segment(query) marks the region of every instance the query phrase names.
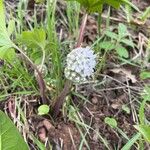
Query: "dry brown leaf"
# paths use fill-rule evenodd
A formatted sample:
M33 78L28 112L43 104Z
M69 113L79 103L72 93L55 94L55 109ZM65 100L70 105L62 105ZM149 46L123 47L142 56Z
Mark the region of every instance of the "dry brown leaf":
M126 78L130 79L132 82L132 83L136 83L137 81L136 76L132 74L131 70L129 70L122 68L116 68L109 70L112 71L112 72L117 74L122 73L126 76Z
M122 105L120 104L115 103L110 106L114 109L120 109Z

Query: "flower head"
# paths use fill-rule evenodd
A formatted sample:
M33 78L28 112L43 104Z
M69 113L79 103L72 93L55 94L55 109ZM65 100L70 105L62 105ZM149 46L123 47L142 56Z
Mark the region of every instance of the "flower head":
M80 48L77 48L71 51L67 56L67 65L65 69L65 74L66 78L75 82L83 82L87 80L94 72L94 69L96 65L96 56L93 51L90 47L85 47L87 48L78 47Z

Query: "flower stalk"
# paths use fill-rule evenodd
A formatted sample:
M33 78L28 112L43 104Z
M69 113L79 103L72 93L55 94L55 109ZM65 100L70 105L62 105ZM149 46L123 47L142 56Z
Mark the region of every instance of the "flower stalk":
M66 97L69 93L71 89L72 85L72 81L68 80L66 80L64 87L62 91L58 97L57 97L53 106L53 110L52 114L53 112L53 117L55 118L59 115L60 111L60 110L62 107ZM78 40L77 41L76 48L80 47L83 41L85 30L86 25L87 21L88 15L86 12L85 16L84 16L80 27Z

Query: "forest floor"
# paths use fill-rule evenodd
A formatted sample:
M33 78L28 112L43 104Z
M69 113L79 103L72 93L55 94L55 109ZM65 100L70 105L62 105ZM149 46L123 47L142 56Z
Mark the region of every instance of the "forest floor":
M127 61L119 60L114 52L107 53L105 58L98 59L105 64L99 72L96 72L96 81L78 86L73 88L71 93L68 97L68 102L66 101L61 112L57 118L53 119L50 113L46 115L41 116L36 113L40 104L39 96L30 94L18 96L12 93L13 90L9 89L8 94L0 104L0 109L5 111L14 122L22 133L24 138L29 145L31 150L40 149L40 146L34 141L38 140L46 145L47 149L62 150L78 150L76 149L84 150L88 149L93 150L104 150L108 149L113 150L119 150L138 132L134 127L139 121L139 108L142 101L141 95L145 86L146 85L150 84L150 80L146 79L144 80L140 78L140 73L144 70L150 70L150 50L148 53L147 43L150 36L150 20L148 19L144 23L138 18L139 14L133 11L132 14L132 22L131 24L126 21L125 13L121 10L117 11L112 9L110 13L109 27L111 31L116 32L119 23L122 23L126 25L131 36L130 36L136 48L126 47L129 52L130 57ZM56 26L57 36L61 38L63 44L64 41L68 41L72 38L66 27L65 17L66 13L66 2L58 1L56 11L56 17L58 20ZM83 46L92 45L97 39L98 31L97 14L87 16L88 18L87 25L85 30ZM44 13L45 8L44 4L36 4L32 1L29 1L26 18L27 21L32 19L35 5L38 9L37 12L38 18L40 21L40 14ZM141 11L144 11L146 7L150 6L150 1L142 0L131 0ZM12 11L17 9L17 2L12 0L6 0L6 4L7 12ZM102 34L106 28L107 14L108 8L106 7L102 16L101 30ZM105 117L113 117L117 122L117 127L114 128L109 126L105 121ZM150 120L150 103L147 103L145 114L149 122ZM145 142L144 147L145 150L150 150L150 145ZM131 149L138 149L139 144L134 144ZM23 124L21 128L17 119L17 117ZM84 11L81 10L79 16L82 18ZM22 115L23 112L24 120L20 119ZM10 12L6 15L9 19ZM18 92L19 88L14 88ZM33 140L32 135L36 138ZM6 64L1 63L1 66ZM30 88L27 90L32 91Z

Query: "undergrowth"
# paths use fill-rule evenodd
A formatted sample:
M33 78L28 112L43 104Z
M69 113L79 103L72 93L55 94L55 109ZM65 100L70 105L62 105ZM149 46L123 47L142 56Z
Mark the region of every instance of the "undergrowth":
M17 135L23 150L32 148L42 150L49 149L53 149L52 143L48 140L44 143L31 131L30 122L28 116L36 115L51 120L54 124L61 115L63 122L70 122L74 124L80 135L80 143L76 149L82 150L83 148L91 149L89 141L92 132L105 149L110 149L120 150L119 140L117 145L111 146L111 141L102 133L97 129L93 127L92 123L94 119L94 114L87 106L92 104L91 97L88 92L86 94L86 88L90 88L94 92L100 97L102 91L111 91L119 89L123 89L128 96L128 102L121 105L118 112L125 115L130 115L133 121L131 125L134 129L134 134L128 135L117 120L117 116L109 115L104 117L103 122L107 128L113 132L124 143L121 147L121 150L128 150L132 147L134 149L143 150L149 148L150 136L150 124L146 114L146 111L149 106L150 94L150 88L147 82L150 77L149 67L150 53L149 55L150 45L149 37L141 36L144 40L144 46L140 47L141 43L137 43L131 32L135 30L131 27L138 23L134 21L134 12L139 12L140 21L145 23L149 16L149 7L142 13L137 7L127 0L115 1L107 1L107 6L102 2L97 2L96 4L92 1L87 2L83 0L74 1L70 0L64 2L55 0L37 1L32 11L32 15L28 8L28 0L23 1L21 0L16 5L16 10L9 10L9 13L4 11L9 9L8 1L5 2L5 8L2 0L0 2L0 100L2 104L5 103L3 110L7 113L23 136L23 139L12 123L4 113L0 111L0 145L0 149L3 149L3 145L8 144L8 150L19 150L20 147L14 147L15 139L7 143L2 139L6 140ZM66 63L67 55L74 49L78 47L84 47L88 46L93 50L96 55L97 66L94 69L95 72L90 79L83 83L74 84L74 80L69 83L65 76L64 71L67 65ZM88 16L92 16L98 20L97 25L99 33L89 46L85 41L84 38ZM111 15L111 11L121 12L125 19L122 23L112 24L111 20L115 20ZM125 77L125 81L121 81L106 73L109 66L111 74L119 74L121 71ZM85 120L80 105L85 106L86 110L91 114L90 121ZM131 72L123 68L127 65L138 68L138 72L135 77ZM105 87L110 80L118 85L115 87ZM14 131L9 131L8 135L4 132L11 126ZM74 146L75 142L71 134L70 137ZM103 17L103 9L107 12L105 17ZM3 129L4 122L7 129ZM107 107L109 107L109 101L107 101ZM33 105L32 110L30 111L32 103ZM76 99L81 101L77 103ZM101 28L104 24L105 28ZM6 117L8 121L5 122Z

